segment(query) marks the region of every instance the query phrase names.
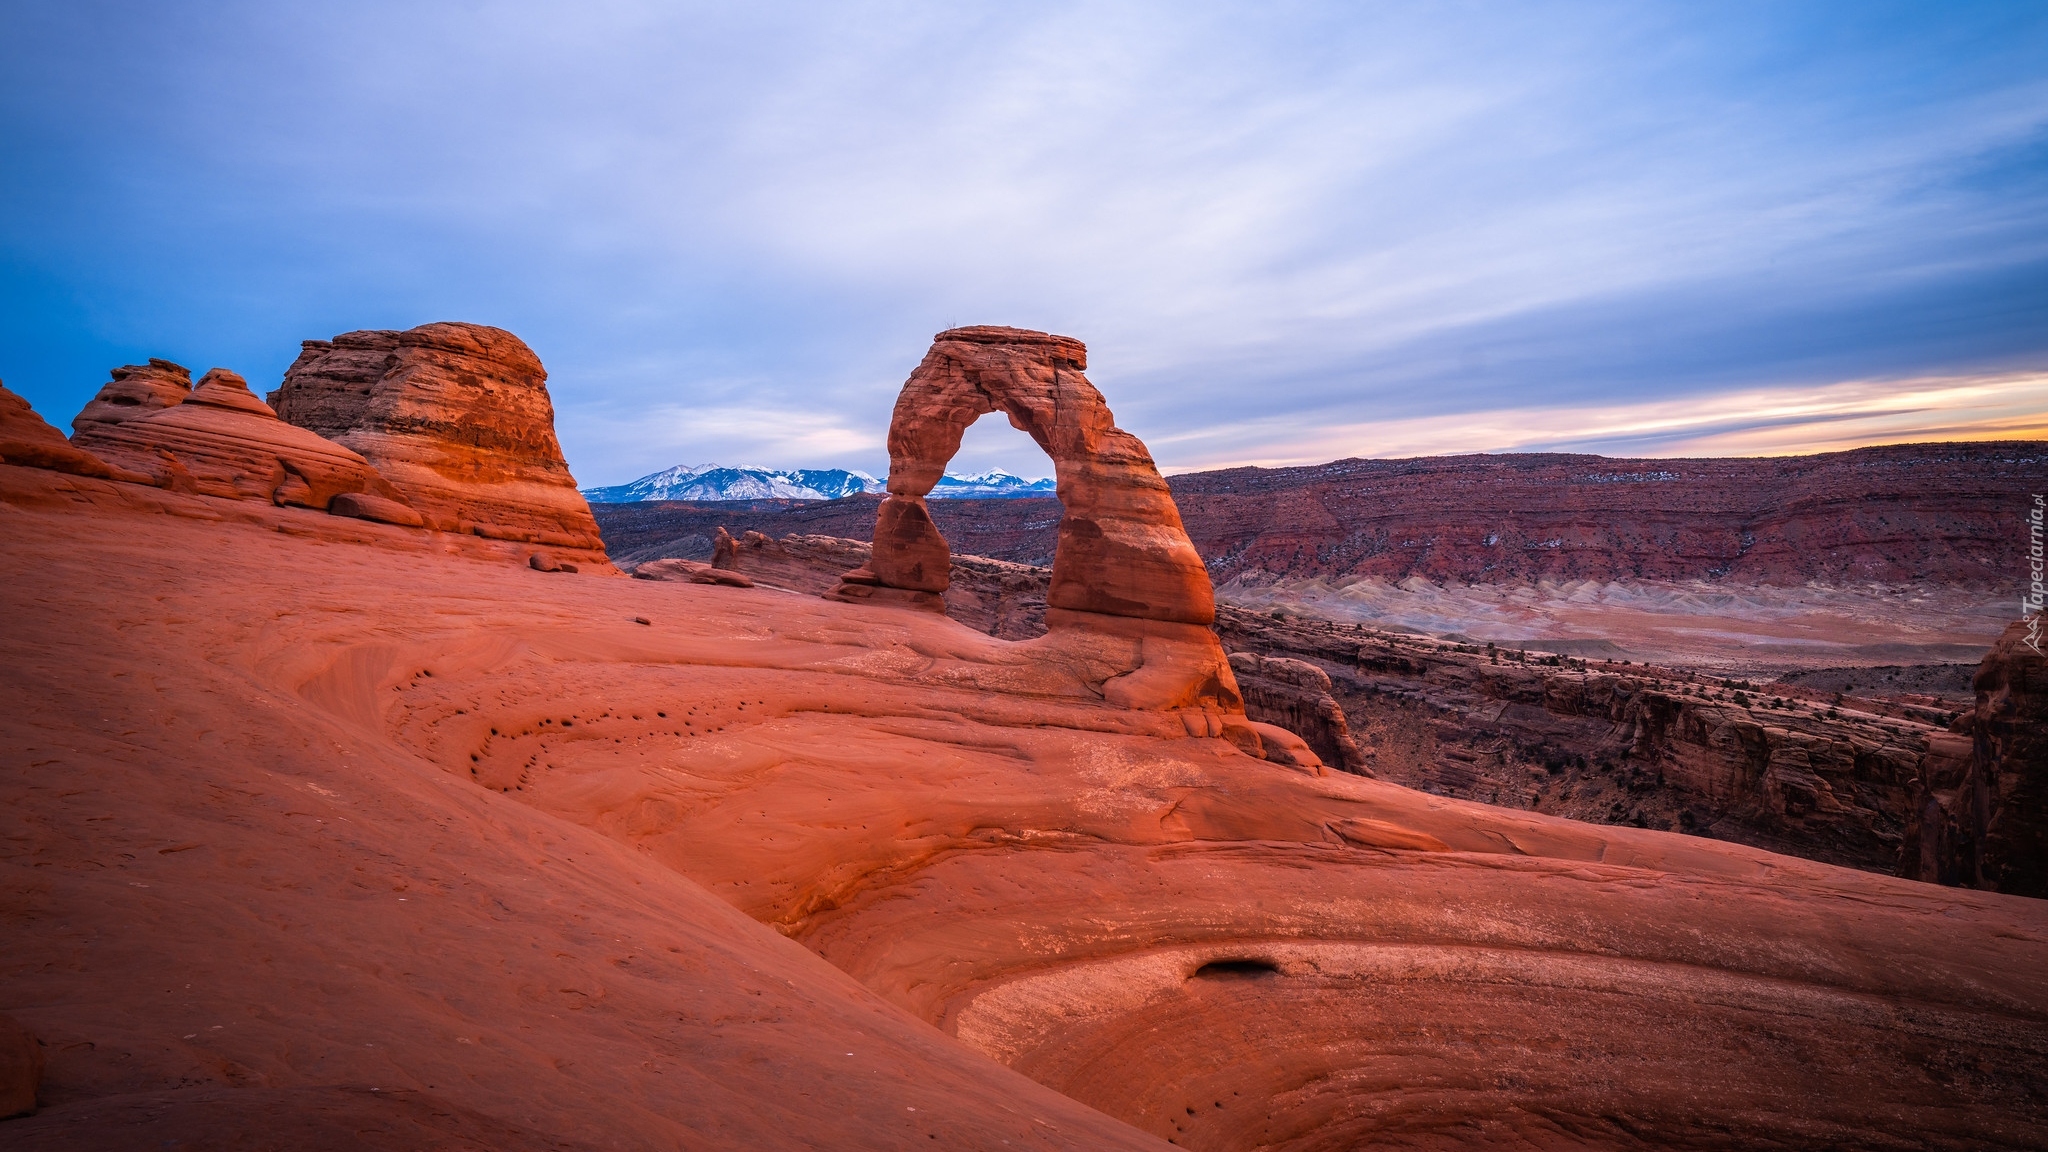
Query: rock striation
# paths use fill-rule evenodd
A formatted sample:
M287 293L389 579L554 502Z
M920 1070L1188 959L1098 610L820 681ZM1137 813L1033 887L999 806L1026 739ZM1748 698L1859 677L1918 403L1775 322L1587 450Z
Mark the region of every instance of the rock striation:
M74 445L40 416L24 398L0 385L0 464L43 469L103 479L146 480L145 476L113 467L91 452Z
M585 498L577 491L554 432L554 415L541 360L517 337L501 329L467 323L435 323L404 331L369 330L344 333L329 341L308 341L271 398L283 420L341 444L370 462L430 527L501 540L544 545L586 562L605 564L603 544Z
M1386 460L1349 459L1309 467L1232 469L1175 476L1173 486L1191 535L1206 557L1217 558L1216 581L1315 578L1338 583L1362 579L1475 582L1704 578L1746 584L1936 581L1972 587L2000 587L2009 510L2026 499L2048 458L2048 443L2011 441L1893 445L1806 456L1746 459L1623 459L1571 454L1502 454Z
M1372 776L1366 760L1349 731L1344 712L1332 694L1332 680L1328 673L1308 661L1281 656L1263 656L1246 651L1229 656L1249 716L1298 734L1323 762L1353 773Z
M1600 823L1682 831L1867 870L1892 872L1899 862L1901 841L1917 812L1913 791L1919 779L1955 779L1969 759L1969 740L1944 729L1948 714L1782 685L1754 685L1652 666L1487 648L1298 616L1279 619L1226 605L1219 610L1218 630L1236 662L1246 652L1310 663L1330 677L1331 689L1374 776L1426 791ZM1256 690L1240 675L1249 701Z
M1920 880L1994 890L2039 898L2048 897L2048 662L2034 645L2040 629L2039 618L2014 622L1985 657L1973 681L1977 705L1953 725L1954 730L1969 740L1969 756L1929 767L1916 778L1915 818L1910 822L1901 854L1900 874Z
M1558 453L1340 461L1308 467L1180 473L1169 481L1181 521L1219 586L1289 580L1482 583L1589 580L1712 580L1730 586L1922 581L1971 588L2003 588L2012 508L2025 505L2048 458L2048 443L2021 441L1894 445L1799 457L1641 460ZM717 520L779 537L793 532L867 538L874 513L856 498L824 504L755 501L737 511L729 504L606 507L606 528L630 549ZM948 539L963 552L1040 565L1052 555L1060 518L1055 500L935 501L929 510Z
M74 443L84 441L88 447L97 427L128 422L183 402L191 394L192 384L189 369L168 360L151 357L146 364L120 366L111 371L111 379L72 421Z
M361 493L402 504L398 495L359 454L309 431L283 422L269 406L252 394L242 376L217 367L206 374L183 401L126 421L87 421L73 440L115 464L154 476L159 486L220 498L269 501L276 504L326 510L337 496Z

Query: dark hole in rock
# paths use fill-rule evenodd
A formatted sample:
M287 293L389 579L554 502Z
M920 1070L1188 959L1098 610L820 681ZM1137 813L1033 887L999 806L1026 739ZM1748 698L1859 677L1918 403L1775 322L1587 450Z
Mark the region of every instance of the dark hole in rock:
M1208 962L1197 969L1192 978L1199 979L1237 979L1258 978L1279 975L1279 967L1272 962L1256 959L1228 959Z

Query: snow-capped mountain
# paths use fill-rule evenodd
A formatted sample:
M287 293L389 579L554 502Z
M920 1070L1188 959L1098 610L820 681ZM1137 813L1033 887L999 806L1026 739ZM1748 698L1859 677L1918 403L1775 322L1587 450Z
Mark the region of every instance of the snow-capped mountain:
M882 492L884 483L862 472L836 469L814 470L775 470L750 466L732 467L710 464L693 467L679 465L622 485L584 489L585 499L598 503L623 503L666 500L709 501L761 499L830 500L864 492Z
M1051 478L1027 480L998 469L976 475L945 474L929 494L932 499L1048 496L1055 495L1055 480Z
M679 465L622 485L587 488L581 492L592 503L624 503L667 500L702 501L768 499L831 500L861 493L882 493L885 483L863 472L848 470L776 470L747 466L732 467L709 464L695 467ZM1055 483L1053 479L1027 480L998 469L976 475L945 474L930 494L930 498L995 498L1054 495Z

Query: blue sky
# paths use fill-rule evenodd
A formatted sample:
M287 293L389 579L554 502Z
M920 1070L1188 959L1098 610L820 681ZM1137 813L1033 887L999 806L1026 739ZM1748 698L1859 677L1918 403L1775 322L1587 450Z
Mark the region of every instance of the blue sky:
M793 4L56 3L15 0L0 11L0 378L62 428L115 365L157 355L273 385L306 337L451 319L497 324L521 334L548 364L563 445L580 482L617 483L677 462L886 468L882 440L895 393L937 329L974 322L1051 329L1089 342L1092 378L1168 469L1437 452L1556 448L1642 455L1803 451L1906 439L2048 436L2048 6L2030 3ZM972 430L958 467L1046 472L1023 436L990 419Z

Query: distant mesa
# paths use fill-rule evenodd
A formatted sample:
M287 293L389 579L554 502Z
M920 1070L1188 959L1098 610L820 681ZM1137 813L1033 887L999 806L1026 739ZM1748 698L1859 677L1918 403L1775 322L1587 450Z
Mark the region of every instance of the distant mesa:
M651 501L682 501L705 502L774 499L802 501L829 501L862 494L880 494L886 491L885 482L858 470L826 469L779 470L750 466L707 464L694 467L679 465L621 485L583 489L583 495L592 503L618 504ZM1026 479L998 469L974 475L946 473L934 486L926 499L972 499L1053 496L1056 488L1054 479Z
M604 561L603 543L584 497L577 490L554 433L554 414L541 361L518 337L502 329L467 323L435 323L404 331L369 330L344 333L329 341L308 341L272 399L281 418L351 449L372 464L431 528L552 547L577 560Z

